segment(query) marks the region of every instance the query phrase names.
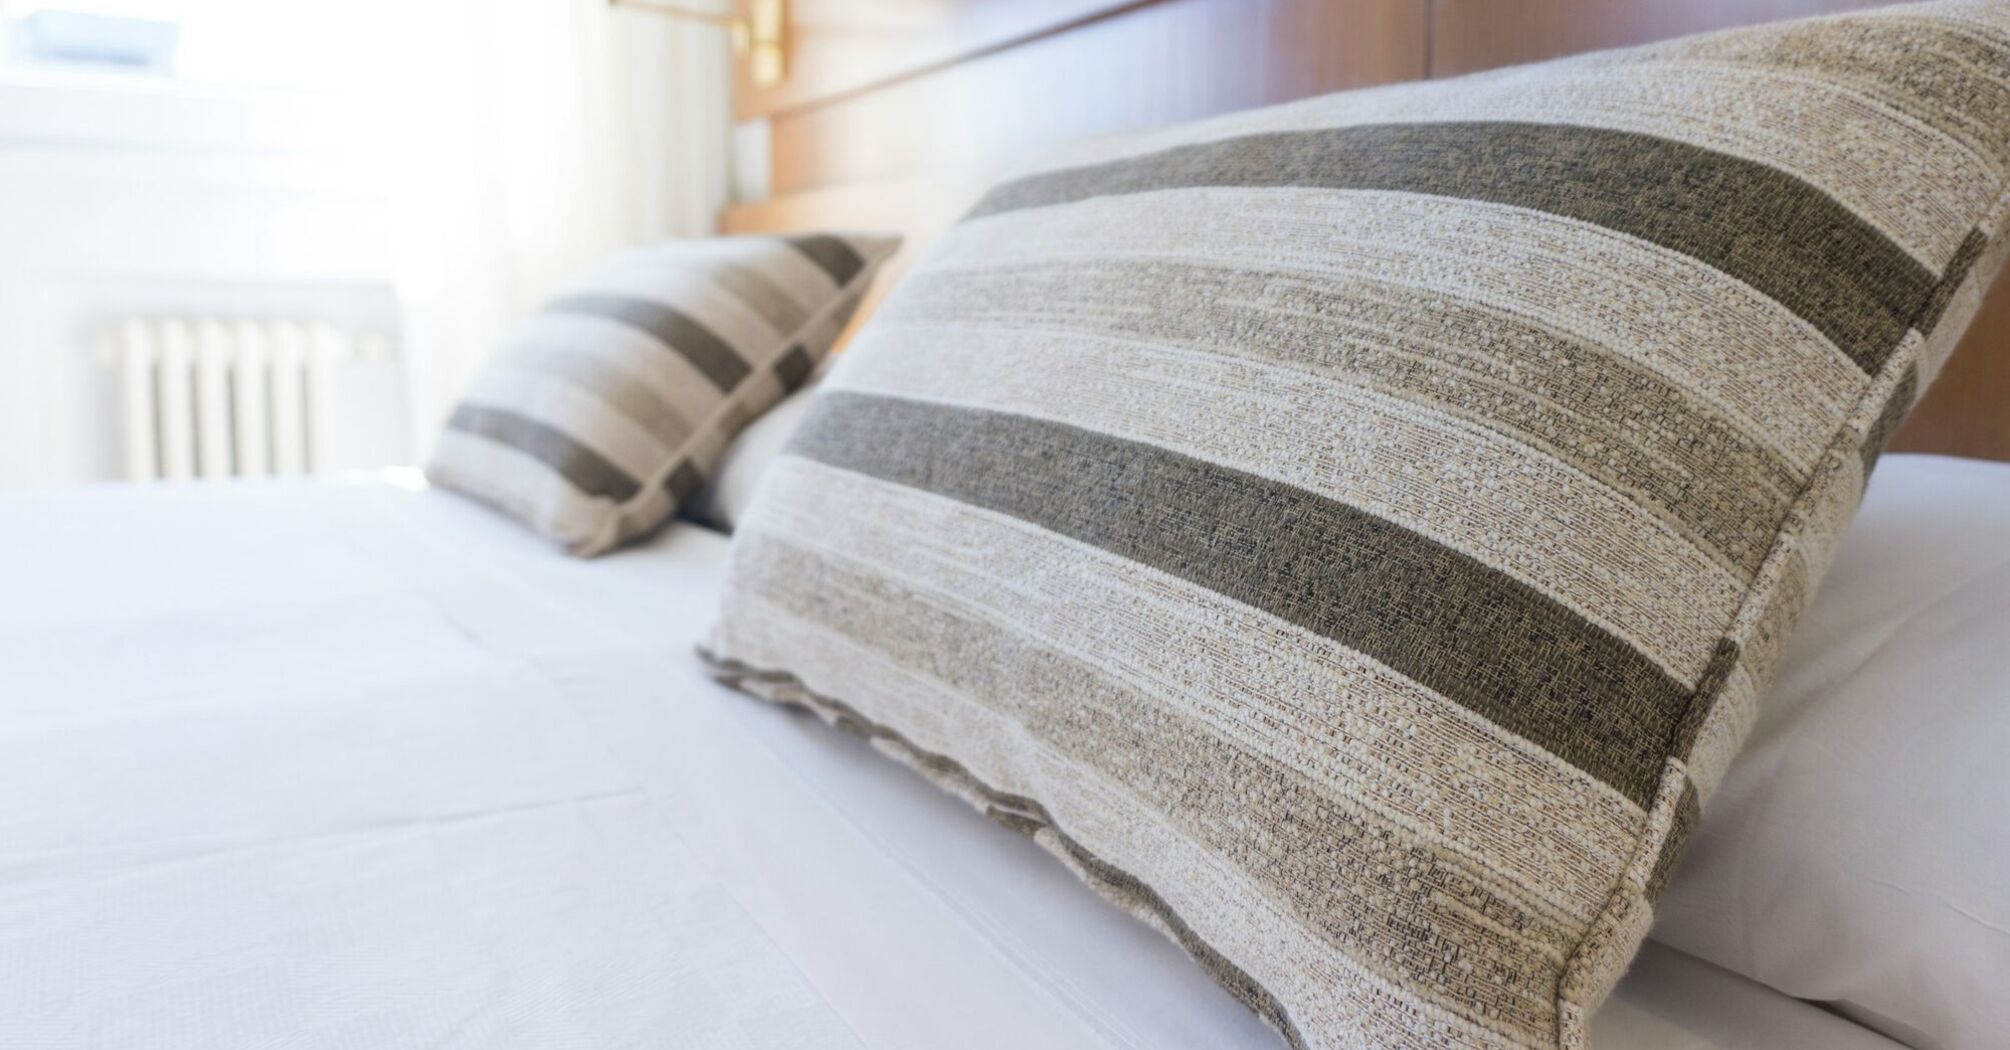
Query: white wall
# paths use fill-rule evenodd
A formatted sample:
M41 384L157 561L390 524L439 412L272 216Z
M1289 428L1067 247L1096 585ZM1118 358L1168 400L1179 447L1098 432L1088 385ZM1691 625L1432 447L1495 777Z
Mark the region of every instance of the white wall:
M111 319L131 312L308 313L396 336L397 243L391 196L381 171L368 170L344 144L356 141L358 115L310 96L192 87L165 80L0 71L0 487L55 485L119 476L119 431L108 374L98 357L99 337ZM404 406L388 405L375 431L397 448L378 455L409 457Z
M73 483L121 475L115 391L93 345L109 319L128 312L306 313L389 335L399 363L398 399L369 384L353 393L364 422L344 422L380 439L356 458L413 462L422 456L460 386L504 326L601 253L645 240L710 233L730 187L729 52L723 30L590 0L172 0L209 39L230 42L271 83L273 55L313 58L285 90L0 65L0 488Z

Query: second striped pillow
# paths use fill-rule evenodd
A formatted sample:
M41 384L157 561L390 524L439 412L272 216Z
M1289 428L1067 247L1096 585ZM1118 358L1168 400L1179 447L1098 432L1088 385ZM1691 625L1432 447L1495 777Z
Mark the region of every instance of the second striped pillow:
M892 236L814 235L782 238L721 238L661 244L615 254L511 331L451 414L427 470L432 481L501 508L584 556L602 553L659 525L702 484L733 435L808 377L851 317L878 267L900 243Z

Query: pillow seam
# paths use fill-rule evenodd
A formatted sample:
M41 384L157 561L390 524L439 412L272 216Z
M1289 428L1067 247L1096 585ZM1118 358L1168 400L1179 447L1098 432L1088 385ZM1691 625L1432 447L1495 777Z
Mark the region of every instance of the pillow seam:
M1966 273L1945 274L1907 319L1907 327L1888 359L1867 381L1833 432L1809 480L1790 503L1750 587L1717 636L1717 650L1666 744L1663 780L1644 816L1635 852L1617 878L1609 896L1567 958L1558 976L1555 1045L1561 1050L1590 1050L1588 1015L1630 965L1634 952L1605 974L1598 972L1616 938L1643 940L1653 913L1646 890L1662 859L1679 827L1680 808L1694 793L1682 740L1696 738L1696 727L1714 708L1732 672L1744 662L1745 652L1737 643L1741 622L1777 595L1782 585L1773 565L1800 547L1814 507L1835 484L1870 436L1868 429L1859 434L1859 424L1874 423L1886 400L1897 395L1905 374L1921 366L1921 351L1932 334L1916 328L1939 297L1939 287L1953 277L1956 291L2006 242L2000 223L2010 205L2010 190L2004 190L1969 230L1983 233L1985 244ZM1733 657L1724 662L1725 646L1732 647ZM1631 927L1638 927L1638 937L1628 937ZM1916 391L1912 408L1925 390Z

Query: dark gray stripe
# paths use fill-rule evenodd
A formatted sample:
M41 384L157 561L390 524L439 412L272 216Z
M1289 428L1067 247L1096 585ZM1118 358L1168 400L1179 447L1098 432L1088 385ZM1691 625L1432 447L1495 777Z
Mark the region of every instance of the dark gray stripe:
M864 260L850 245L838 238L826 235L787 237L787 242L828 273L836 285L842 290L864 267Z
M1537 448L1607 483L1659 514L1684 536L1749 582L1774 543L1781 518L1806 477L1777 454L1739 432L1713 405L1620 354L1503 309L1386 282L1156 259L1068 260L909 275L875 323L942 323L968 328L1134 339L1163 347L1197 347L1226 358L1276 363L1428 404Z
M618 466L569 435L537 420L504 409L465 403L455 407L447 426L514 448L544 463L584 494L624 503L640 491L640 484Z
M783 391L788 394L800 389L814 371L815 363L804 346L798 343L789 347L774 365L774 371Z
M704 477L702 473L690 459L684 459L679 461L665 479L665 489L673 506L682 506L704 483Z
M843 392L821 395L789 447L797 455L1002 513L1180 577L1354 648L1542 746L1646 806L1656 789L1673 731L1692 693L1631 646L1533 588L1469 556L1357 509L1288 485L1147 445L1028 417Z
M731 346L690 316L680 311L649 300L598 294L578 294L559 298L546 305L547 311L593 315L620 322L648 334L669 349L679 354L721 391L730 393L751 371L750 366Z
M1104 196L1188 187L1310 187L1422 193L1524 207L1594 223L1690 255L1756 288L1818 328L1866 372L1876 372L1932 294L1937 278L1876 228L1819 189L1773 167L1684 143L1633 132L1578 126L1500 121L1370 125L1251 135L1023 178L993 189L972 211L973 217Z

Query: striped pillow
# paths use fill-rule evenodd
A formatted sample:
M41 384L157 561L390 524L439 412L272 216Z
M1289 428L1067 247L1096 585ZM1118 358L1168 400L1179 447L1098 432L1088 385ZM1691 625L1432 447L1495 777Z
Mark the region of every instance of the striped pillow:
M603 261L567 292L515 327L454 408L427 469L432 482L503 508L584 557L602 553L659 525L706 480L730 439L745 425L807 379L851 317L877 268L898 246L897 237L816 235L784 238L727 238L674 242L626 251Z
M709 656L722 679L854 728L1055 852L1098 889L1174 937L1298 1047L1574 1047L1648 928L1654 899L1750 721L1788 629L1826 565L1883 442L1942 362L2004 257L2010 144L2010 3L1969 0L1750 29L1465 79L1350 93L1079 148L994 189L909 278L830 376L740 528Z

